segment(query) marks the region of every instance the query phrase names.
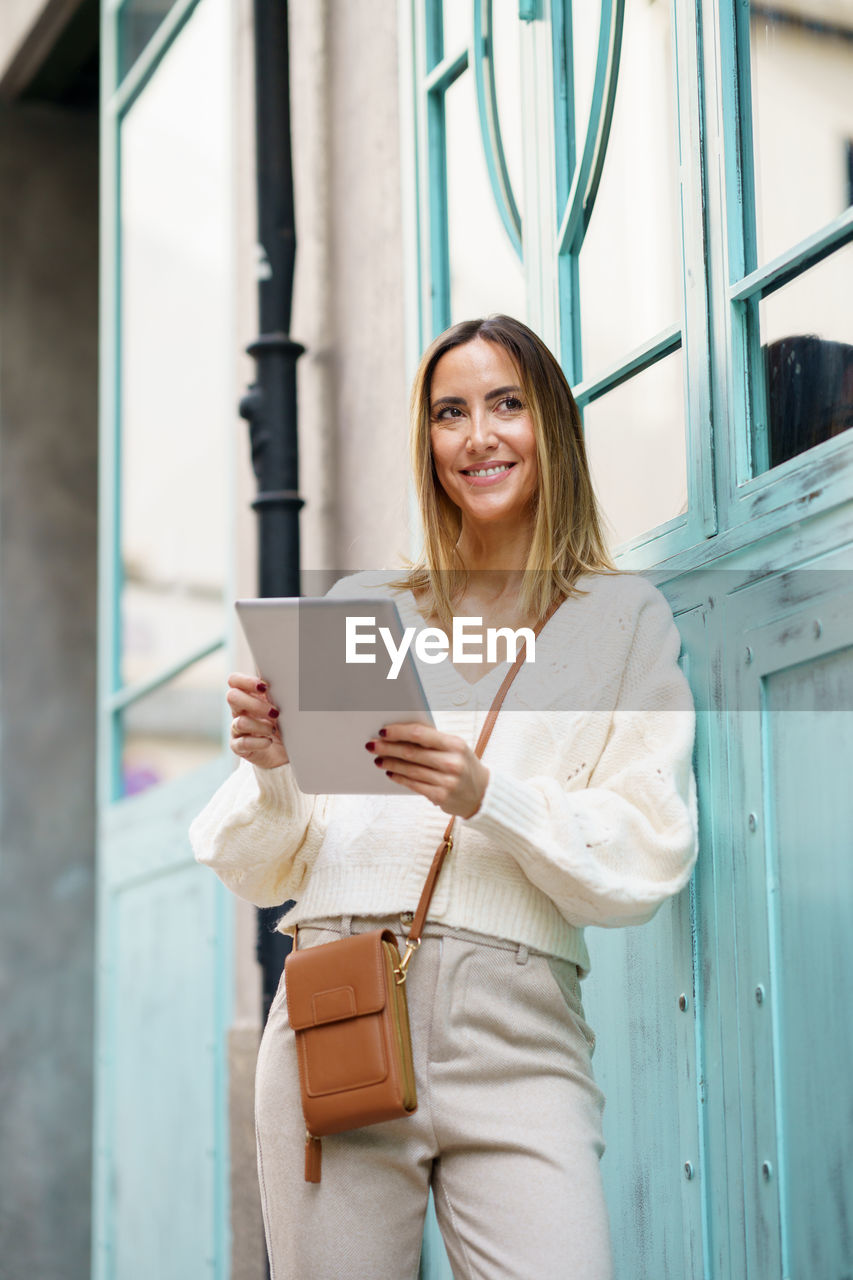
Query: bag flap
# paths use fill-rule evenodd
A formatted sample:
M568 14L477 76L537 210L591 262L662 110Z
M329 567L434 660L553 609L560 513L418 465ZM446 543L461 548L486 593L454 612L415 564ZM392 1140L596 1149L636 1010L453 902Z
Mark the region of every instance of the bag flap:
M386 961L383 943L391 942L396 950L396 940L389 930L375 930L301 950L293 951L287 956L285 982L289 1022L295 1031L381 1011L386 1005Z

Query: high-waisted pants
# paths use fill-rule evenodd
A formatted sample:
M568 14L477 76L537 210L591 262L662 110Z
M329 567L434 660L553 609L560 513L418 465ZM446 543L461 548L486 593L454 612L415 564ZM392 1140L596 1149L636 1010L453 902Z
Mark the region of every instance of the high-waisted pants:
M413 1115L322 1139L322 1182L304 1182L304 1128L293 1032L288 1025L284 979L279 985L260 1047L256 1083L256 1114L260 1184L272 1280L415 1280L430 1186L455 1280L610 1280L612 1269L607 1217L600 1174L602 1097L591 1072L592 1034L584 1019L576 966L504 941L430 925L408 969L407 989L419 1105ZM299 928L299 948L333 941L343 933L390 926L401 941L408 929L398 916L391 920L324 921Z

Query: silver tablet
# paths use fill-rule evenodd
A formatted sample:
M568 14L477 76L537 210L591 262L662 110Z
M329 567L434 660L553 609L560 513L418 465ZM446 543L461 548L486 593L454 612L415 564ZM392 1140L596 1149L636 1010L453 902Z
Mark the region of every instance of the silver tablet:
M394 601L386 597L353 599L300 597L238 600L235 607L261 677L269 684L271 700L281 709L282 736L299 786L305 793L413 794L387 778L364 746L385 724L411 722L434 724L411 650L404 647L404 628Z

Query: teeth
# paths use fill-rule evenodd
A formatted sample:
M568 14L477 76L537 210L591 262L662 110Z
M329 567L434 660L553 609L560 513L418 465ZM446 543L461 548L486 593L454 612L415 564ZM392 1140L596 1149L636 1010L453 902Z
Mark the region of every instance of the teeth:
M489 476L501 473L510 469L509 464L502 464L499 466L488 468L475 470L469 469L465 473L474 476Z

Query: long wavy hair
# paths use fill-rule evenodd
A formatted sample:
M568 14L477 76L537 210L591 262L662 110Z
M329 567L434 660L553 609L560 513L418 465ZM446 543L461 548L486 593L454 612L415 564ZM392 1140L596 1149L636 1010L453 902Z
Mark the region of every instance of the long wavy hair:
M558 601L581 591L574 584L581 574L617 572L608 552L590 475L579 411L560 365L539 337L521 321L501 314L457 323L436 338L425 352L414 380L411 399L411 455L423 533L423 552L399 584L425 597L444 626L450 625L455 603L464 592L468 575L457 548L461 527L461 512L440 486L431 449L431 386L436 365L445 353L479 338L502 348L512 360L534 428L538 470L532 538L519 597L522 611L540 622Z

